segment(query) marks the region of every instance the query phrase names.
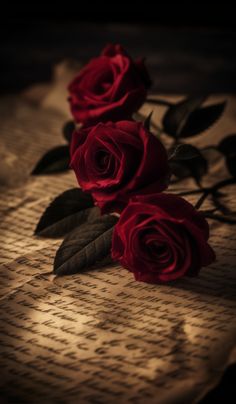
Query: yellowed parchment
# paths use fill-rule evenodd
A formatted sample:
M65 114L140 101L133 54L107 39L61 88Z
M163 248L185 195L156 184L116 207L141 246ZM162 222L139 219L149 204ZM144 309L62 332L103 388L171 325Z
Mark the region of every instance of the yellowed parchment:
M134 281L132 274L118 266L99 268L71 276L58 278L51 274L54 254L62 240L41 239L33 236L33 231L41 214L50 201L61 192L76 185L73 173L29 178L29 174L37 161L44 152L55 145L62 143L61 128L69 112L54 106L54 92L48 88L38 104L32 101L32 92L28 92L27 96L3 98L0 103L1 158L0 248L1 252L0 281L0 388L2 401L86 403L189 403L196 402L219 381L225 368L236 360L236 227L211 221L211 243L217 254L217 261L209 267L202 270L198 278L185 278L168 285L150 285ZM228 97L229 102L224 116L219 123L195 141L202 143L217 143L221 136L231 133L235 124L236 101L234 97ZM216 160L210 178L216 181L225 173L222 161ZM236 208L235 187L225 199L230 206ZM182 190L195 185L189 180L177 188ZM163 111L155 107L155 121ZM143 112L150 111L154 106L145 106Z

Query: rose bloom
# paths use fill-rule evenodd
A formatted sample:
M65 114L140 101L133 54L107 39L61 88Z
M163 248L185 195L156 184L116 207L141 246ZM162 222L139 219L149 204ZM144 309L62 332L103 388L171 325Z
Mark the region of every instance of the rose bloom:
M113 212L115 211L120 212L127 203L130 197L138 193L159 192L163 190L167 187L169 179L169 173L167 153L161 142L145 128L141 122L127 121L121 121L115 123L109 122L104 124L100 123L91 128L84 128L76 130L73 134L71 144L71 166L75 172L78 182L83 190L91 193L98 206L101 208L103 213Z
M130 118L133 112L137 111L145 100L147 89L150 84L150 80L144 64L143 60L133 61L120 45L108 45L99 57L93 59L84 67L70 84L68 88L70 96L69 100L72 114L77 122L89 125L102 121L126 119Z
M209 227L207 222L203 216L189 203L184 199L172 194L151 194L153 195L140 196L134 197L122 213L116 225L113 233L112 250L112 258L133 273L136 280L151 283L161 283L174 280L186 275L192 276L197 275L201 267L211 264L215 259L215 255L212 249L207 242L209 235Z

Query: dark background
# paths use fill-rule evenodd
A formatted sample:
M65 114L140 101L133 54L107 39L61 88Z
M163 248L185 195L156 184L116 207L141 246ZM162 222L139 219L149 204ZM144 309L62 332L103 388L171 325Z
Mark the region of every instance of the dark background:
M75 3L69 2L62 4L50 4L18 2L17 4L5 4L1 14L0 35L0 70L0 94L16 93L36 82L50 80L54 64L66 58L74 58L84 62L99 53L107 42L121 43L133 57L146 56L149 70L154 82L153 91L164 93L185 93L189 94L204 93L236 93L236 44L235 11L232 3L227 2L204 4L197 2L167 2L163 3L145 0L141 3L127 2L88 2L84 4L78 3L75 11ZM206 396L202 403L233 403L236 399L236 366L231 366L226 372L219 386Z
M5 3L1 10L0 31L1 61L0 89L1 93L16 92L35 82L50 80L53 65L65 58L76 58L85 63L90 57L98 54L107 42L118 42L123 44L132 56L146 56L148 67L154 81L153 91L165 93L211 93L236 92L236 45L235 12L233 5L226 2L203 4L199 2L162 2L145 0L141 3L128 1L110 2L99 1L93 2L87 0L77 3L67 2L63 4L48 2L49 4L20 2L13 5Z

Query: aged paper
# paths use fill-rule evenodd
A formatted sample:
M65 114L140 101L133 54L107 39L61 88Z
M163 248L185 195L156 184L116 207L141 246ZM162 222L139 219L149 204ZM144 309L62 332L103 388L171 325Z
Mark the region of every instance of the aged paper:
M61 240L40 239L32 235L41 214L50 201L61 192L76 185L73 173L36 177L29 176L36 162L45 151L63 141L60 130L67 115L48 101L54 99L51 92L38 106L27 98L5 98L0 101L1 157L2 173L1 177L0 232L1 257L0 276L0 361L1 371L0 388L2 401L86 403L195 403L219 381L226 367L236 361L236 227L211 221L211 243L217 254L217 261L209 267L202 270L198 278L185 278L168 285L151 285L135 282L131 273L116 265L103 268L98 267L80 274L59 278L52 275L52 265L55 252ZM225 115L216 127L210 129L200 141L216 143L220 137L231 133L235 118L233 112L236 108L235 98L230 97ZM212 177L226 174L221 162L215 162ZM228 204L236 209L235 187L226 199ZM181 185L178 190L192 185L191 181ZM151 108L146 106L143 113ZM160 112L157 108L156 120Z

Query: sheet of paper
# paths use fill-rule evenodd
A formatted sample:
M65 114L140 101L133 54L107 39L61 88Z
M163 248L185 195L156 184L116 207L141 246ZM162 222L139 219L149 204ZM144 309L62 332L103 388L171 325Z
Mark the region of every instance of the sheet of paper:
M2 400L30 402L41 402L46 397L48 402L85 403L144 403L189 403L196 402L219 381L226 367L236 361L236 227L224 224L211 223L211 243L217 254L217 261L209 267L202 270L198 278L185 278L168 285L150 285L134 281L132 274L116 265L103 268L98 267L80 274L59 278L52 275L53 258L61 240L40 239L32 235L41 214L50 201L61 192L76 185L73 173L36 177L28 176L36 162L46 150L63 142L61 128L66 117L57 108L35 105L24 99L5 98L0 101L0 126L3 155L1 163L7 174L1 178L0 231L1 260L0 273L0 365L2 369L0 383ZM223 119L225 126L220 123L206 133L205 138L218 140L223 135L227 134L229 122L233 123L233 111L236 107L235 101L232 96ZM236 209L236 190L232 188L232 192L228 194L227 203ZM215 163L215 172L223 174L222 164ZM181 185L182 189L193 185L191 181ZM15 183L11 178L16 175Z

